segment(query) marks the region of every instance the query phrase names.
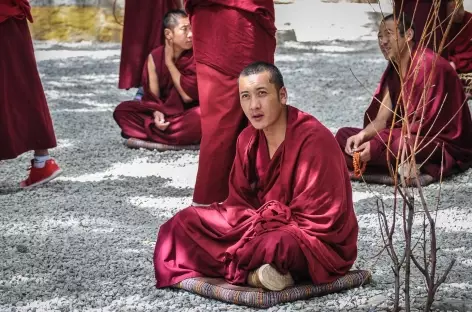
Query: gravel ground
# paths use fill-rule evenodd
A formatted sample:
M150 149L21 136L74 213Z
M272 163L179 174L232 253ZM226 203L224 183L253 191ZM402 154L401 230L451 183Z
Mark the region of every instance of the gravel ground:
M52 152L64 170L62 177L41 188L30 191L20 191L16 185L27 173L26 168L31 155L26 154L16 159L0 163L0 254L0 311L247 311L251 309L210 300L181 291L155 289L152 262L152 253L158 227L180 209L190 204L197 165L197 152L154 152L142 150L129 150L122 145L119 131L112 118L112 110L119 102L130 98L134 92L116 90L120 47L112 44L92 45L58 45L36 42L39 66L60 145ZM293 43L280 47L277 53L277 63L284 75L292 104L314 115L333 131L343 126L359 126L366 106L386 64L373 42L332 42L307 45ZM375 257L382 248L376 214L376 195L383 196L387 203L392 203L390 187L353 183L355 206L360 226L359 255L355 268L372 269L374 281L372 285L338 294L272 307L269 311L382 311L391 306L393 282L387 254ZM439 310L472 311L472 285L470 278L472 263L472 204L470 198L472 191L471 170L444 183L438 220L439 242L441 247L440 268L445 268L450 257L457 257L457 262L445 285L440 289L435 307ZM422 278L416 277L413 282L414 307L420 310L424 296ZM429 199L433 203L439 187L435 184L424 189ZM363 83L364 88L354 78L353 73Z

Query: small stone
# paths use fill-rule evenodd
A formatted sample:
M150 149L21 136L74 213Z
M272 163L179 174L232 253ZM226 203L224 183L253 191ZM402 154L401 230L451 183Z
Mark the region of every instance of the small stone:
M382 295L376 295L369 299L368 304L374 306L378 306L385 303L386 304L388 300L388 298L386 296Z
M18 252L23 253L27 253L28 251L27 247L23 245L17 245L16 248Z

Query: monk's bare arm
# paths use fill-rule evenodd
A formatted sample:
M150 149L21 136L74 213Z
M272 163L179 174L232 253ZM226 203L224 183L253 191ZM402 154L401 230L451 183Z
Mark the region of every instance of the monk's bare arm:
M153 95L157 98L160 98L159 83L158 77L152 55L149 55L147 64L148 70L149 89L152 94Z
M185 103L189 103L193 101L194 101L183 89L180 82L181 76L181 74L175 65L171 60L170 62L166 62L166 64L171 75L174 86L182 98Z
M393 113L392 110L392 103L388 89L386 89L384 93L385 94L376 117L366 128L361 131L362 135L365 139L365 140L369 140L376 135L380 131L387 127L387 123Z

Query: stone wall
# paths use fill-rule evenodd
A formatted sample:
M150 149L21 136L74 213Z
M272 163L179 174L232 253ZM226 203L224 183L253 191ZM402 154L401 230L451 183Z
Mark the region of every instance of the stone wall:
M124 0L117 0L116 5L115 16L113 8L114 0L31 0L32 12L34 23L30 24L31 33L34 39L39 40L78 41L120 42L122 35L123 10Z

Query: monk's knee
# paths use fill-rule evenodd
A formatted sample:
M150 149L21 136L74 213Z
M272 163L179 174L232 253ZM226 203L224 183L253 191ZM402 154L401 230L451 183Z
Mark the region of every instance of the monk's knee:
M284 231L275 231L267 234L271 236L267 243L273 246L274 250L275 260L272 264L275 265L278 270L282 272L290 272L295 280L302 280L304 276L309 276L307 260L301 248L297 239L289 233Z
M342 142L347 140L346 135L346 128L341 128L336 132L335 137L338 143L341 145Z
M390 149L392 156L396 158L398 155L399 157L399 152L401 147L402 139L400 138L396 138L391 141L389 149Z
M304 257L298 242L296 238L291 234L285 231L273 231L266 234L264 238L264 245L266 249L274 249L270 251L276 254L280 254L281 258L286 258L283 256L292 255L288 258L292 258L294 259L300 256Z
M335 138L342 150L345 148L348 138L354 135L360 131L360 129L358 129L347 127L343 127L338 130L335 135Z
M113 117L117 124L121 126L122 123L125 118L126 114L126 112L122 110L119 109L119 105L114 111L113 113Z

